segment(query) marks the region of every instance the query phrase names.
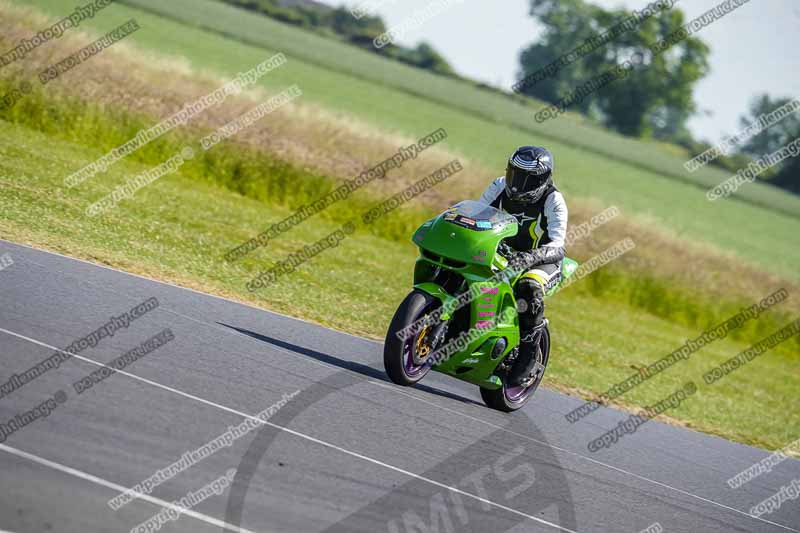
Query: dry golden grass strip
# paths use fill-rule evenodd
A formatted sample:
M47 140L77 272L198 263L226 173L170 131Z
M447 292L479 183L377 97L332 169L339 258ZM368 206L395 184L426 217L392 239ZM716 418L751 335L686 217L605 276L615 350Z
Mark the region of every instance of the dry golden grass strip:
M694 244L669 233L641 217L625 213L571 247L568 254L584 260L604 250L622 238L630 237L638 244L635 249L621 258L618 265L636 275L653 276L685 288L725 299L737 297L754 302L782 286L797 295L797 285L744 262L736 257L706 244ZM152 118L154 124L181 109L185 104L213 91L228 81L217 74L194 69L185 58L165 56L137 48L127 40L116 44L47 86L48 98L75 98L106 108ZM418 140L385 131L352 118L322 108L300 98L283 107L236 135L233 141L311 171L340 179L348 179L395 153L399 147L414 143ZM457 157L465 167L457 180L449 180L419 198L435 209L465 198L475 198L502 169L489 169L461 154L439 145L425 151L418 159L404 163L402 168L390 172L376 196L399 190ZM39 72L99 37L83 31L71 30L55 42L38 48L21 61L0 69L0 78L21 77L36 80ZM5 51L15 43L54 22L37 11L0 0L0 43ZM256 87L213 107L194 119L187 127L198 129L198 134L219 128L268 99L270 94ZM584 222L607 207L592 199L569 198L572 226ZM800 298L791 298L781 306L787 310L800 311Z

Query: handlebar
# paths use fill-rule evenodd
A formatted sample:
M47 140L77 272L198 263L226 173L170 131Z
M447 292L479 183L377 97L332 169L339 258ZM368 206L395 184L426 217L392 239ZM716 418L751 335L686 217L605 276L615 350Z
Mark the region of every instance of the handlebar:
M497 252L502 256L508 259L514 254L514 250L506 242L501 242L497 248Z

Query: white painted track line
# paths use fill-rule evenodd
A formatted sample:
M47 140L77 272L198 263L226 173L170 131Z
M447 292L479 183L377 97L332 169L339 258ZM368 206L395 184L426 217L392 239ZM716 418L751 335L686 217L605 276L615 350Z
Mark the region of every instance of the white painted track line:
M227 412L251 419L257 422L350 456L373 464L467 497L499 509L567 533L577 533L576 531L565 528L559 525L522 512L468 492L439 482L367 456L357 453L322 440L268 421L262 420L249 414L205 399L195 395L159 383L122 370L118 370L114 368L77 354L70 354L58 348L32 338L1 328L0 331L14 337L73 357L99 367L106 367L118 374L126 376L132 379L215 408ZM121 487L121 492L126 492L127 488Z
M0 451L5 452L64 473L77 478L120 492L126 492L128 488L87 473L35 455L4 444L0 444ZM145 494L137 493L138 498L163 508L172 509L182 514L235 533L255 533L249 530L238 527L212 517L178 506L166 501Z
M405 391L397 387L367 379L365 382L385 389L431 406L508 433L531 442L542 445L614 471L683 495L691 498L738 514L742 516L778 527L788 531L800 533L800 530L759 517L754 516L746 512L724 504L615 466L567 449L559 447L459 411L432 402ZM96 267L135 277L243 306L261 312L267 312L319 327L325 326L226 298L206 293L189 288L123 271L115 268L17 243L0 240L0 241L87 264ZM196 323L235 335L248 337L245 335L215 323L211 323L191 317L160 305L159 310L172 314ZM271 346L271 348L296 358L327 368L336 368L331 364L307 358L279 346ZM84 279L77 278L81 281L111 293L118 294L131 298L131 296ZM376 341L343 332L338 332L366 341L381 344ZM26 261L46 269L44 265L25 259ZM346 371L359 375L353 371ZM91 362L103 366L99 363Z

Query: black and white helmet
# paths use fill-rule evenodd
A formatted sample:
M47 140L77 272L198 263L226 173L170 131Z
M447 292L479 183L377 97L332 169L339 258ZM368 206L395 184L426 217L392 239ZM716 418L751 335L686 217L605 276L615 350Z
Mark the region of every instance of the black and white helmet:
M552 184L552 175L554 167L553 155L547 150L541 147L529 146L522 146L515 151L509 159L506 171L505 184L507 196L513 200L534 203L541 198L548 186Z

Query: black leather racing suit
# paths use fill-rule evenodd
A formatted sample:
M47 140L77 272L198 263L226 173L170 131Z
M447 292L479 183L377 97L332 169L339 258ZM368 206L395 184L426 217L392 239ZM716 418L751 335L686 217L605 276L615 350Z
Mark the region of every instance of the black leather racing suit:
M514 287L520 313L520 327L523 341L533 341L535 335L543 327L544 315L544 295L552 287L558 283L561 277L561 262L565 255L565 243L567 228L568 210L563 196L554 185L550 185L539 200L534 203L517 202L508 198L505 188L505 176L492 181L479 200L515 216L521 224L517 235L504 241L515 251L513 262L524 261L526 265L531 265Z

